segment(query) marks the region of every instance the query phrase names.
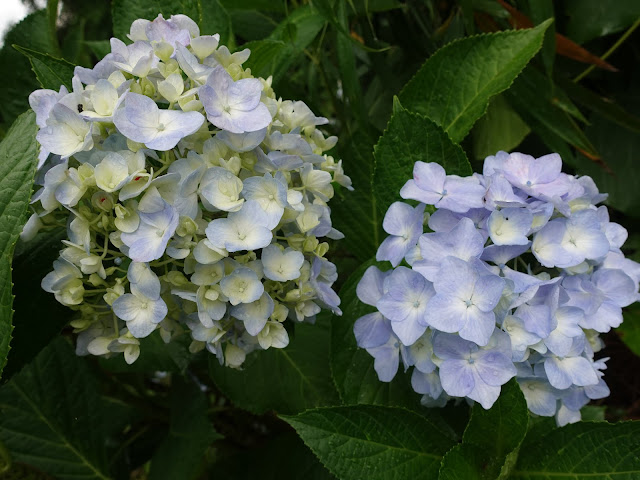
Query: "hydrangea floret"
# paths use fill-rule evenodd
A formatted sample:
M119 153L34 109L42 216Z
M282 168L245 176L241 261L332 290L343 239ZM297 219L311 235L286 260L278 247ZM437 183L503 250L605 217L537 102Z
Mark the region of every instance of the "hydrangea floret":
M122 353L129 364L140 354L140 340L158 330L165 343L187 333L191 338L190 351L207 349L229 367L240 367L249 352L258 349L285 348L290 340L284 322L312 322L323 307L340 315L340 300L331 287L336 278L336 268L325 256L329 247L323 238L340 239L343 235L332 226L328 203L334 194L334 183L352 189L341 162L326 154L338 140L316 128L329 122L326 118L315 116L303 102L278 99L271 86L272 79L255 78L243 64L251 55L248 49L233 53L219 43L220 35L201 35L196 23L182 14L165 19L160 15L154 20L135 20L129 34L130 44L111 38L111 51L92 69L75 67L72 91L35 90L29 98L39 129L37 139L41 146L32 214L21 236L27 241L39 231L65 227L68 236L52 271L42 280L42 287L79 314L71 323L78 336L77 354L110 355Z
M621 250L628 233L621 225L610 221L608 208L597 205L606 199L589 176L573 176L561 172L562 160L556 153L537 158L525 154L500 152L484 160L483 173L463 178L447 174L441 164L416 161L412 177L399 192L408 202L394 202L388 209L382 226L389 235L380 245L376 260L391 262L392 269L384 271L374 265L367 269L357 287L358 299L377 310L358 319L353 327L358 345L374 356L374 366L380 380L388 383L396 376L401 360L405 370L412 369L411 384L426 406L441 406L453 398L464 398L490 408L498 398L503 384L515 377L523 392L530 411L540 416L555 416L559 426L580 420L580 409L591 400L604 398L610 393L603 377L607 359L598 355L604 344L598 335L622 324L622 308L639 300L640 264L626 258Z

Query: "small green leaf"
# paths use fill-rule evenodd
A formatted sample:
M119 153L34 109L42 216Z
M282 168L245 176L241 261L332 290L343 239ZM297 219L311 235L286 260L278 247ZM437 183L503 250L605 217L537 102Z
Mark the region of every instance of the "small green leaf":
M42 88L58 91L63 84L70 92L72 89L71 80L73 76L74 69L74 65L64 60L53 57L51 55L33 50L13 44L14 48L29 58L34 72Z
M87 364L75 355L72 348L64 338L58 337L26 367L9 382L0 388L0 439L7 447L15 460L35 467L62 480L71 480L79 478L109 480L106 454L105 427L114 420L110 417L107 423L97 383L89 372Z
M394 112L384 133L374 148L374 154L376 162L373 183L378 208L383 214L394 201L401 200L399 193L405 182L413 177L413 169L415 161L435 162L443 166L448 174L466 176L472 173L471 167L464 152L460 146L453 143L447 134L435 123L422 115L408 111L400 106L396 98L394 106Z
M188 480L194 479L198 475L206 449L213 441L223 437L216 432L207 416L208 400L198 386L191 381L174 376L171 392L171 410L170 429L167 437L155 452L151 461L150 480L171 480L175 479Z
M603 422L581 422L556 429L531 441L527 438L526 448L522 448L515 468L509 478L531 480L577 480L581 479L598 480L635 480L640 478L640 421L631 421L614 424Z
M209 368L212 379L224 394L237 406L255 413L263 413L268 410L274 410L280 413L294 413L317 406L332 405L340 403L330 374L329 361L329 324L326 318L319 317L315 325L301 323L295 325L294 335L290 335L290 344L284 349L270 349L250 354L243 366L243 370L236 370L220 365L215 356L211 355L209 361Z
M419 112L439 124L449 135L454 142L459 142L464 138L478 118L485 113L489 99L493 96L508 88L520 72L541 47L545 31L552 21L547 21L532 29L506 31L469 37L449 44L439 50L425 62L418 72L400 93L400 99L403 105L410 110Z
M494 155L497 151L501 150L509 152L518 146L531 131L529 127L522 119L509 105L502 95L498 95L492 99L486 113L477 123L472 130L473 146L473 157L478 160L483 160L490 155Z
M363 405L324 408L311 410L295 416L281 417L295 428L304 441L332 473L342 480L380 480L395 479L430 480L436 478L442 457L455 443L427 418L401 408Z
M14 123L4 139L0 144L0 210L1 214L0 219L0 375L6 363L10 347L13 311L12 306L13 301L11 273L11 265L14 247L24 223L37 162L38 146L35 137L37 130L34 113L30 111L21 115Z

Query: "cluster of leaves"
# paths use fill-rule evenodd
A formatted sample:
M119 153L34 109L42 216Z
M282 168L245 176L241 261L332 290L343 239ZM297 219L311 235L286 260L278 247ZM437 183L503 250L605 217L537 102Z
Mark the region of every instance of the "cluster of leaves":
M640 474L640 422L606 423L602 405L583 412L590 420L558 429L550 419L530 418L522 394L512 380L491 410L459 404L436 410L423 408L403 374L390 383L378 382L370 355L356 347L352 323L368 310L356 298L355 287L381 240L381 218L418 160L441 163L449 174L469 175L485 155L517 148L535 155L557 150L576 173L592 175L602 191L610 192L608 204L615 220L630 229L630 249L640 245L640 229L632 227L639 214L638 169L632 164L640 149L640 119L629 112L638 111L638 51L632 47L640 11L637 1L518 1L316 0L305 2L258 0L94 0L90 2L48 0L46 9L35 11L6 35L0 58L5 75L0 93L0 302L0 365L5 363L0 394L0 478L210 478L226 475L230 478L390 479L394 478L461 479L637 478ZM276 89L285 98L303 99L315 112L333 119L330 129L340 137L339 153L357 191L340 192L332 216L345 235L334 258L342 277L354 272L341 288L344 316L319 318L316 325L298 325L288 348L251 355L242 371L228 370L204 355L191 356L179 342L164 346L157 337L149 338L137 363L128 367L121 359L89 360L76 357L63 329L71 318L39 286L59 248L60 236L48 234L14 247L25 217L36 160L35 124L26 99L32 89L70 84L73 63L89 66L105 53L109 35L123 38L134 18L154 18L182 12L197 20L203 33L220 33L225 44L252 48L251 67L257 76L273 76ZM640 363L611 336L607 341L617 347L606 376L614 393L607 414L610 421L638 417L638 393L628 376ZM640 355L640 322L638 309L627 312L621 338Z

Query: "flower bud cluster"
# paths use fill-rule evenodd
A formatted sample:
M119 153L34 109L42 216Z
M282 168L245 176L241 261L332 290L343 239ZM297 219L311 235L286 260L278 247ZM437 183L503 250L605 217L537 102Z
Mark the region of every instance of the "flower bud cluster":
M358 319L354 327L357 342L375 358L375 369L381 381L391 381L397 372L401 357L405 370L413 366L411 384L426 405L443 405L452 397L472 399L488 410L497 399L504 384L515 376L533 413L544 416L555 416L560 425L580 420L580 409L592 399L604 398L610 393L602 377L606 359L593 357L603 347L598 335L622 324L622 309L639 299L640 264L626 258L620 250L628 235L624 227L610 221L607 207L596 205L605 199L589 176L576 177L561 172L562 158L555 153L536 159L525 154L500 152L485 159L482 175L463 177L447 175L440 164L416 162L412 178L400 189L402 198L417 201L418 205L401 202L392 203L382 225L389 235L378 248L377 261L389 261L394 268L385 272L370 266L357 286L358 299L378 310Z
M181 14L166 20L160 15L153 21L138 19L131 25L130 45L112 37L111 50L92 70L76 66L72 91L37 90L28 99L36 115L41 152L33 214L25 227L22 238L29 239L41 229L66 228L68 235L53 271L42 280L42 287L79 314L72 324L78 336L77 354L109 355L121 352L130 364L140 354L140 340L158 330L165 342L188 333L193 352L206 348L230 367L239 367L252 349L284 348L289 341L285 320L312 322L323 307L339 314L339 299L331 287L337 276L335 266L325 258L329 245L322 238L339 239L343 235L332 227L328 201L334 196L334 182L352 190L341 163L325 153L337 143L337 137L326 137L317 127L328 123L328 119L315 116L303 102L277 99L268 79L256 78L242 65L251 55L248 49L232 53L219 43L219 35L201 35L195 22Z

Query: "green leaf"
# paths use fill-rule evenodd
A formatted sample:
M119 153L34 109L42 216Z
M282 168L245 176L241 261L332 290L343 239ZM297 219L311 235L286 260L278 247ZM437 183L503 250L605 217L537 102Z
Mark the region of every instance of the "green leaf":
M74 69L74 65L64 60L53 57L51 55L33 50L13 44L14 48L29 58L32 68L42 88L58 91L61 85L65 85L70 92L72 89L71 80L73 76Z
M359 131L350 138L342 137L338 145L340 157L344 159L343 165L346 173L352 179L354 191L340 190L331 202L332 220L335 227L346 235L342 244L361 261L365 261L374 256L384 234L382 230L382 217L379 213L372 187L372 181L374 170L374 161L372 149L373 139L363 132Z
M373 183L373 188L379 210L384 213L393 202L401 199L399 194L400 190L407 180L413 178L413 169L415 161L436 162L443 166L448 174L453 174L464 176L472 174L471 167L462 148L452 142L448 135L435 123L422 115L405 110L395 98L394 103L394 112L384 133L374 148L374 154L376 162Z
M15 460L31 465L62 480L69 480L81 478L107 480L109 476L107 469L105 434L106 422L102 412L103 403L98 393L98 385L90 374L85 362L75 356L72 348L64 338L58 337L26 367L9 382L0 389L0 439L6 446Z
M59 50L57 35L57 30L56 25L57 21L58 13L59 0L47 0L45 9L46 11L48 22L48 32L50 44L52 45L57 54Z
M501 150L509 152L518 146L531 131L529 127L522 119L509 105L502 94L492 98L486 113L477 123L472 130L473 148L473 157L478 160L483 160L490 155L494 155L497 151Z
M421 479L429 480L436 478L442 457L455 443L427 418L401 408L363 405L324 408L308 411L296 416L281 417L295 428L304 441L332 473L342 480L346 480Z
M636 21L640 15L640 3L635 0L618 0L614 2L604 2L600 0L567 0L564 4L569 20L567 27L567 33L570 38L579 43L585 43L596 38L622 31Z
M210 480L217 480L221 478L236 479L282 480L291 479L318 480L327 480L336 479L322 465L316 457L294 432L286 432L274 438L270 437L267 441L254 448L232 455L224 457L211 468Z
M223 393L237 406L255 413L263 413L269 410L274 410L280 413L294 413L317 406L332 405L340 403L330 374L329 359L329 323L325 317L320 316L315 325L303 323L295 324L295 334L290 336L290 344L284 349L270 349L250 354L244 364L242 371L220 365L215 356L211 355L209 361L210 376Z
M171 410L170 429L167 437L155 452L151 461L150 480L171 480L179 478L183 480L195 479L199 472L206 449L213 441L222 437L214 429L207 416L208 403L205 395L195 383L174 375L171 393Z
M634 480L640 477L640 421L612 424L605 422L581 422L556 429L530 442L521 450L516 467L511 473L512 479L541 480L576 480L580 479L601 480Z
M38 147L35 138L37 127L35 123L35 114L30 111L20 116L14 123L0 145L0 303L0 375L6 363L12 331L13 302L11 272L11 263L15 244L22 229L25 219L25 215L31 194L31 188L37 163Z
M532 29L507 31L470 37L448 44L428 59L400 94L400 100L405 107L425 115L438 124L446 131L454 142L459 142L464 138L478 118L485 113L489 99L493 96L508 88L520 72L541 47L545 31L551 22L547 21Z
M506 478L518 455L518 450L527 432L529 415L526 402L518 383L513 379L503 386L500 396L491 409L485 410L477 402L473 407L471 417L463 436L463 444L471 444L477 447L482 452L483 466L481 478Z
M439 473L438 480L485 480L497 478L494 471L490 470L485 475L486 460L485 453L479 448L472 444L459 444L447 452L443 459Z
M5 380L21 370L27 364L51 341L70 320L75 313L55 300L54 296L42 289L41 282L45 275L52 270L52 264L59 256L59 252L62 246L61 241L67 238L66 228L42 231L32 240L26 243L19 241L16 245L13 261L13 290L15 297L13 307L15 311L13 319L14 328L11 350L4 373ZM48 319L44 323L43 318Z
M200 17L198 23L200 27L201 35L205 35L220 34L220 43L232 49L234 42L230 16L226 9L222 5L219 0L197 0L200 13Z

